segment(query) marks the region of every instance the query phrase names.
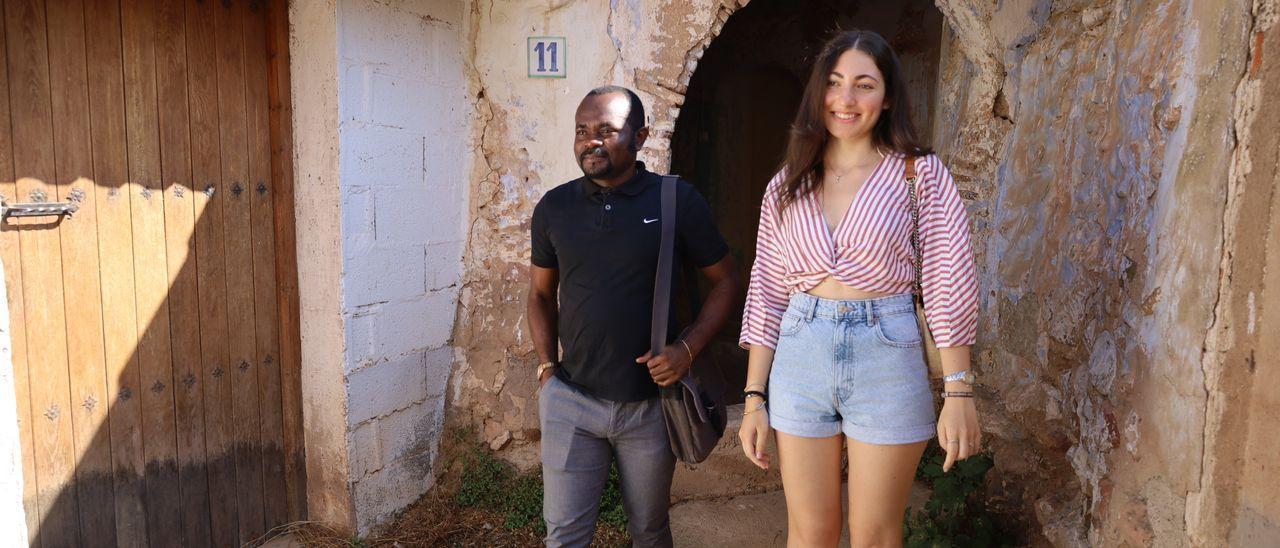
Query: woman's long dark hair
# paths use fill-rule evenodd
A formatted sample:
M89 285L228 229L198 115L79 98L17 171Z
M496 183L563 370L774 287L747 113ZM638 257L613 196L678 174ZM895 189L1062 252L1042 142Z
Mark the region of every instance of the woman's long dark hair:
M828 79L840 56L853 48L871 56L884 78L886 87L885 100L889 108L882 112L872 132L873 143L878 149L890 150L910 156L926 155L932 152L919 138L911 122L909 101L898 58L892 48L883 37L872 31L852 30L840 32L824 45L813 68L791 129L786 152L781 168L784 177L779 198L779 209L784 209L794 201L820 189L824 173L823 154L830 137L825 122L826 115L825 98Z

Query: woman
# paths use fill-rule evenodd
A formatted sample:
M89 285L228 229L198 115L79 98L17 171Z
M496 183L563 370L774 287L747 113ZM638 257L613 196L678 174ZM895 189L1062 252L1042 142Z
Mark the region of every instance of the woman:
M909 121L908 96L896 55L881 35L865 31L842 32L824 46L806 87L780 173L769 183L762 205L756 259L752 270L740 344L750 352L741 442L748 457L763 469L770 465L765 446L770 428L775 429L787 508L790 546L835 546L841 533L841 448L848 447L849 525L853 546L900 546L905 507L916 468L928 439L936 433L948 456L944 468L979 451L979 427L972 393L969 349L975 338L977 298L967 216L949 172L919 140ZM907 162L913 162L917 181L922 290L929 327L939 345L946 377L943 408L936 419L912 296L917 283L911 193L906 178Z

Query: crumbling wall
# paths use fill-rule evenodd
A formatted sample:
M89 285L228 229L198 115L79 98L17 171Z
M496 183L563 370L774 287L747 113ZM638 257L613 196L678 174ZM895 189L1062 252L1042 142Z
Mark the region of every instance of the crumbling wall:
M536 201L550 188L581 175L572 155L573 113L585 91L608 82L636 88L646 102L653 133L640 157L654 170L665 170L669 160L668 145L681 95L672 89L685 84L696 60L686 67L686 57L696 48L704 49L736 4L641 1L625 2L555 2L541 6L510 0L472 3L470 12L472 97L480 120L471 141L483 154L474 167L469 241L455 340L460 352L451 382L451 410L459 423L473 425L494 449L510 447L505 456L524 467L535 466L538 434L534 371L538 359L527 334L525 299L528 287L528 221ZM526 78L525 37L545 35L567 37L569 74L564 80Z
M957 143L942 146L974 211L984 295L978 363L984 375L983 421L996 453L992 498L1010 508L1033 508L1026 519L1055 545L1185 544L1188 495L1198 490L1204 449L1207 386L1200 358L1217 299L1227 174L1233 142L1228 131L1234 89L1243 69L1249 11L1243 7L1172 1L1134 5L1124 2L1010 2L974 16L991 30L986 58L997 59L1003 78L990 98L974 102L971 90L944 96L944 113L959 103L989 116L989 128L1007 124L1008 133L974 131L962 112ZM963 51L946 70L957 76L974 70L973 51Z
M1252 492L1215 492L1218 453L1244 439L1223 421L1221 373L1234 358L1220 318L1244 308L1223 308L1232 251L1240 237L1226 227L1239 223L1227 198L1240 188L1233 131L1252 29L1262 28L1252 6L1195 0L1134 3L1121 0L1011 0L1000 2L945 0L937 3L947 22L932 133L971 210L982 288L982 328L975 361L983 377L979 409L997 464L990 487L991 501L1053 544L1212 544L1225 538L1214 520L1246 506L1274 524L1274 498ZM525 329L528 216L541 193L580 174L570 153L572 113L583 91L606 82L631 86L646 100L653 134L641 156L656 171L668 166L670 135L696 62L740 3L732 1L635 0L605 3L567 1L535 6L513 1L473 2L470 13L472 97L482 120L472 138L484 155L473 171L471 222L456 340L459 350L450 395L456 420L475 425L490 445L526 467L536 464L535 356ZM522 46L526 35L567 35L573 57L567 81L525 79ZM1250 455L1269 445L1251 436Z

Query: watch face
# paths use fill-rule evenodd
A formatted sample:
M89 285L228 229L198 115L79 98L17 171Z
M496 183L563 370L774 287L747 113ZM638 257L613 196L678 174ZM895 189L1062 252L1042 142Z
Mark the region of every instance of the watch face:
M963 376L961 380L966 384L973 385L976 381L976 374L971 371L966 371Z

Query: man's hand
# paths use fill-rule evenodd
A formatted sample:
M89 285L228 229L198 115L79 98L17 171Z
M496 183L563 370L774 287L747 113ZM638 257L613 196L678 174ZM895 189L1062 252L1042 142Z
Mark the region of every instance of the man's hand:
M685 376L691 367L691 358L683 343L678 343L664 347L660 355L652 357L651 352L647 352L642 356L636 359L636 363L645 365L654 381L661 387L667 387L673 385Z
M543 387L554 374L557 368L556 366L551 366L553 367L549 367L543 371L539 378L539 388Z

